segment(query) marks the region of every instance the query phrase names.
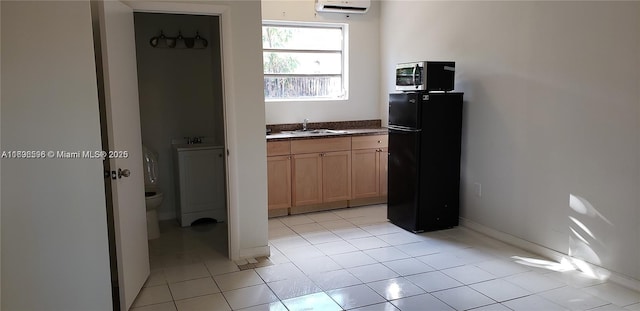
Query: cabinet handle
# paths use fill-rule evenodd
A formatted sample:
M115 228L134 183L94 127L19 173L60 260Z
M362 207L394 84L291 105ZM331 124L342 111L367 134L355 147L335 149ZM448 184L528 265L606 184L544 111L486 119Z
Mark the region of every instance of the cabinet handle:
M379 140L376 142L380 144L381 142L381 140Z

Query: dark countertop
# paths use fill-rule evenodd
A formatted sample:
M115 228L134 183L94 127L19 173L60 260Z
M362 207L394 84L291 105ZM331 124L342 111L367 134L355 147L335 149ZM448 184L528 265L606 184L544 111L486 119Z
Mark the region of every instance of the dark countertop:
M388 129L383 127L381 128L373 128L351 129L340 130L338 133L333 133L329 132L316 134L306 133L295 134L290 132L282 132L266 135L267 142L268 141L297 140L302 139L329 138L328 137L355 136L382 135L388 134Z

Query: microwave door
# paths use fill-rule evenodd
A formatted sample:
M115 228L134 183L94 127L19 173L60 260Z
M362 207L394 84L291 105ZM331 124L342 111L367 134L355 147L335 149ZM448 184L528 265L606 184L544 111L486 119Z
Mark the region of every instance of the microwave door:
M403 87L409 87L413 85L414 81L414 75L413 68L411 67L403 67L401 68L397 68L396 71L396 86Z

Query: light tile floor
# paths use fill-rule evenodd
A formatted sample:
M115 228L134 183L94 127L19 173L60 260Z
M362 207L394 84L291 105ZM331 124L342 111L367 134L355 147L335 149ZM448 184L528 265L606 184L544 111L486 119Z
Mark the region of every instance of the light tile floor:
M227 228L225 224L212 224L181 228L171 222L162 224L162 237L150 242L151 275L135 302L133 310L140 311L293 310L353 310L368 311L389 310L414 311L447 310L535 310L589 310L600 311L623 310L640 310L640 294L613 283L587 278L578 271L560 272L522 264L524 259L545 259L461 227L440 231L417 234L407 232L386 221L386 205L362 207L269 219L269 237L272 255L267 259L233 262L226 259Z

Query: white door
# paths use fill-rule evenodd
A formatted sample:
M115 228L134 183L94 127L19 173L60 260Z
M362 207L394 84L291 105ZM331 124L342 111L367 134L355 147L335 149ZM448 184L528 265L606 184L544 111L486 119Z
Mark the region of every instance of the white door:
M114 152L110 165L112 171L129 172L129 176L125 173L111 180L114 215L120 306L120 310L128 310L145 282L150 272L147 235L141 136L139 111L133 11L130 7L118 1L102 1L98 4L106 109L107 132L110 152Z

